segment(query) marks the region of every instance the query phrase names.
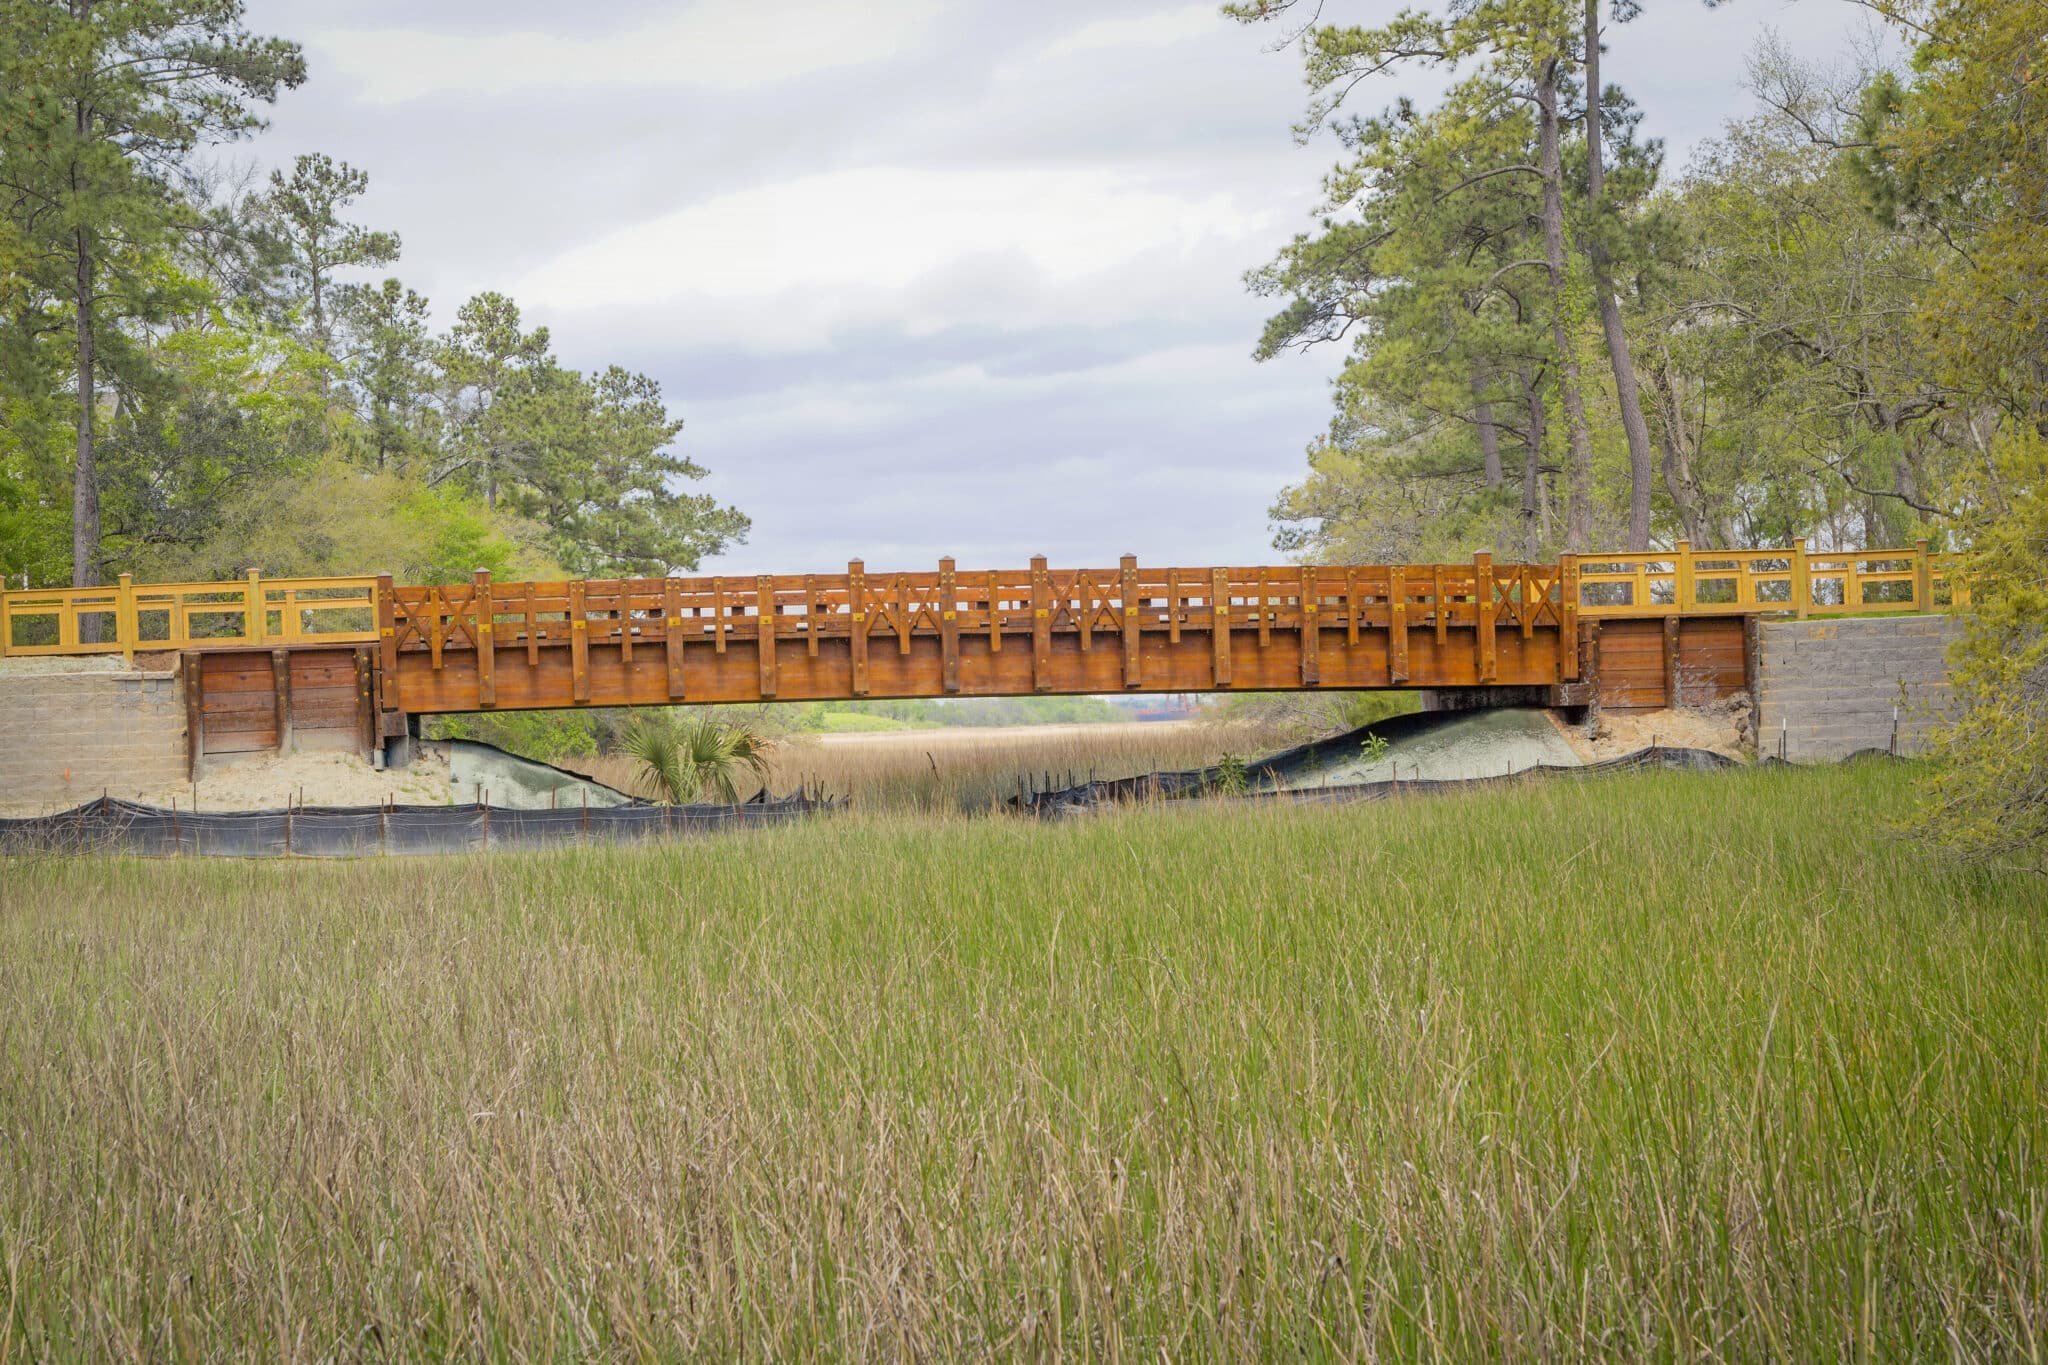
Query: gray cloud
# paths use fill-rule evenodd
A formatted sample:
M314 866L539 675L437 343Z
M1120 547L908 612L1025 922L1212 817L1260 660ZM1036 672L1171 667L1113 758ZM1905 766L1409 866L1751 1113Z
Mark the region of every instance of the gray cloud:
M875 567L922 566L949 552L966 564L1014 564L1032 552L1101 564L1128 550L1155 562L1258 562L1272 557L1265 510L1324 421L1334 354L1254 365L1248 355L1264 311L1240 277L1302 226L1333 144L1294 145L1289 129L1304 100L1294 53L1268 51L1276 33L1231 25L1176 0L754 5L615 3L594 23L534 0L438 4L251 0L252 23L307 44L313 78L284 100L253 153L268 163L322 149L372 172L362 216L405 235L400 273L447 317L469 291L511 289L572 365L628 364L659 378L687 423L685 448L715 472L705 486L753 515L754 538L715 567L733 572L830 569L859 554ZM1758 0L1708 13L1696 0L1652 0L1644 17L1614 34L1607 75L1634 93L1677 160L1750 102L1741 87L1744 55L1768 26L1799 51L1836 51L1859 25L1848 4ZM1365 21L1392 6L1352 4Z

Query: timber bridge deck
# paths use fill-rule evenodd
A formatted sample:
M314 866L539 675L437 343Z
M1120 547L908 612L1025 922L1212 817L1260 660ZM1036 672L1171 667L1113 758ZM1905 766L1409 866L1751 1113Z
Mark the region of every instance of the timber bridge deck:
M1459 564L1149 568L1126 556L1115 568L961 571L947 558L933 572L871 573L857 560L842 574L496 583L483 571L464 584L401 586L388 576L155 585L7 592L0 601L0 654L174 653L181 655L192 759L313 740L373 748L421 715L518 709L875 698L1386 688L1537 688L1553 703L1637 708L1713 700L1753 684L1758 617L1931 612L1965 599L1944 557L1916 548L1819 553L1805 549L1697 550L1564 556L1557 563L1496 565L1487 554Z

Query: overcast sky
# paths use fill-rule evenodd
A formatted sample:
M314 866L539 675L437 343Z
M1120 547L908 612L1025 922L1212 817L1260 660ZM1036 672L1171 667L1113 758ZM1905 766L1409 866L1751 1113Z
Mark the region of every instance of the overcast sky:
M1334 354L1255 364L1248 356L1265 310L1241 278L1302 226L1335 145L1291 139L1305 96L1297 52L1273 50L1280 31L1225 22L1212 4L1156 0L717 0L565 6L553 0L250 0L252 26L303 43L312 73L248 150L264 164L323 150L371 173L360 219L404 236L398 275L432 299L439 324L477 290L507 291L571 366L619 363L653 374L686 424L682 448L713 473L701 486L752 515L753 536L706 568L742 573L831 570L860 555L874 568L921 568L950 552L965 566L1018 566L1033 552L1071 563L1273 561L1266 510L1324 421ZM1842 50L1864 26L1840 0L1743 0L1710 13L1696 0L1647 0L1645 16L1613 34L1607 76L1635 94L1676 170L1690 148L1747 106L1743 60L1767 28L1816 57ZM1393 4L1330 0L1327 13L1384 19ZM1386 83L1355 98L1375 109L1396 92Z

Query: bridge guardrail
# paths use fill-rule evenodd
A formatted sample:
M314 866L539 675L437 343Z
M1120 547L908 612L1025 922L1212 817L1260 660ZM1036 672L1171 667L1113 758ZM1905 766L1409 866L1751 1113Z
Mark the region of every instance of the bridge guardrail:
M498 646L658 642L672 629L723 651L727 636L753 637L765 608L776 635L814 646L819 634L880 635L907 652L909 635L988 632L995 649L1006 631L1031 630L1039 617L1055 629L1112 634L1138 630L1208 629L1220 603L1235 629L1296 630L1315 612L1326 628L1385 627L1395 602L1419 623L1475 625L1482 615L1510 629L1589 618L1768 613L1817 616L1940 611L1969 601L1955 558L1926 548L1816 552L1799 540L1786 548L1696 550L1682 540L1674 550L1565 556L1549 565L1494 565L1483 555L1466 565L1141 569L1128 557L1115 568L1049 571L1041 558L1027 570L957 573L949 559L936 572L869 574L858 560L844 574L717 576L495 584L483 573L467 584L395 588L387 577L263 578L255 571L239 582L135 585L127 575L104 587L9 591L0 595L0 655L25 656L381 642L387 651L465 649L489 632Z
M119 653L131 657L137 651L362 643L377 640L375 576L264 579L253 571L242 582L135 585L126 573L115 584L96 587L9 591L0 595L0 655L21 656Z
M1930 552L1924 540L1909 548L1821 552L1808 550L1802 539L1785 548L1695 550L1684 540L1674 549L1631 553L1593 552L1577 556L1580 615L1593 618L1785 613L1796 617L1935 612L1969 604L1969 590L1959 571L1957 556Z

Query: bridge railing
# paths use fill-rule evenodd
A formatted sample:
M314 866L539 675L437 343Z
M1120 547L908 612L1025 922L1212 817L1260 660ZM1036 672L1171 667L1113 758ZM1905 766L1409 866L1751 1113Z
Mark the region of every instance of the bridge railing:
M773 621L769 637L808 645L836 634L908 649L912 634L986 634L996 650L1005 634L1047 629L1082 635L1125 630L1138 632L1212 629L1220 604L1232 630L1297 630L1312 616L1326 629L1478 627L1487 601L1487 628L1569 627L1577 617L1786 613L1798 616L1937 611L1969 602L1954 560L1926 548L1817 552L1798 542L1784 549L1695 550L1682 541L1675 550L1567 556L1554 565L1493 565L1487 556L1449 565L1140 568L1128 557L1115 568L1052 570L1039 558L1027 569L961 572L947 559L936 572L871 574L856 560L845 574L714 576L492 584L485 573L464 584L399 588L386 577L248 578L239 582L136 585L126 576L106 587L15 591L0 594L0 655L47 655L380 642L389 650L473 649L486 626L499 647L610 643L625 649L677 637L708 642L722 652L727 637L758 638L763 614Z
M1924 540L1911 548L1821 552L1809 550L1802 539L1786 548L1696 551L1684 540L1673 550L1632 553L1588 553L1577 557L1578 613L1590 617L1787 613L1798 617L1933 612L1968 604L1969 594L1953 556L1930 552Z
M115 653L193 648L280 647L311 643L363 643L377 640L375 576L265 579L253 572L239 582L136 585L125 573L115 584L98 587L11 591L0 595L0 655L21 656Z

